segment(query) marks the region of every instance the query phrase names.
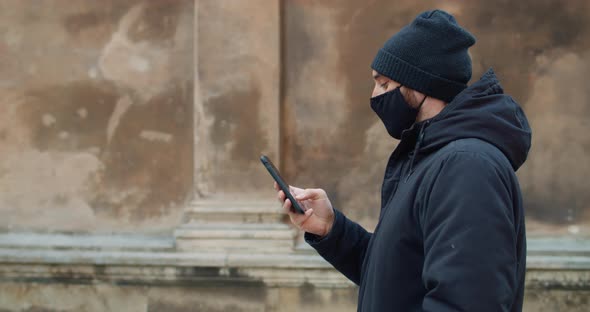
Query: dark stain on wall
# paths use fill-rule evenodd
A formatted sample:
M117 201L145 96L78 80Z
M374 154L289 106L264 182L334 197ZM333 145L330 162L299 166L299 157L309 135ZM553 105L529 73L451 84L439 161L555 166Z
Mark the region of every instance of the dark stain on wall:
M340 168L334 168L334 172L342 172L342 168L365 168L360 171L369 171L377 159L384 158L377 155L368 159L363 153L368 140L366 132L375 122L379 123L378 119L370 107L370 98L374 84L371 74L371 64L377 52L386 40L413 19L414 11L420 10L419 6L427 6L415 3L410 7L401 5L391 5L390 1L383 0L366 2L361 5L356 1L350 0L337 4L341 9L339 16L339 24L343 26L343 31L338 32L338 37L340 56L339 75L345 76L349 83L346 92L348 101L344 103L347 115L346 119L339 127L339 141L331 148L340 155L349 155L337 164ZM346 190L338 183L338 188L333 191L339 199L337 203L340 208L344 206L359 194ZM379 213L379 201L369 201L365 207L353 207L376 219ZM381 173L374 179L371 198L378 198ZM387 136L383 144L389 144L391 139Z
M548 224L563 225L587 222L590 214L587 203L590 198L582 186L588 173L565 164L586 160L573 158L567 151L584 150L586 157L590 154L590 149L582 144L588 141L579 134L589 127L584 125L589 112L588 105L590 94L587 90L572 89L585 74L560 75L545 64L565 55L578 55L583 60L590 48L590 43L587 39L590 35L590 2L582 0L567 1L545 0L541 1L529 1L467 2L463 19L468 25L472 25L479 41L474 48L474 67L479 73L492 65L498 73L506 92L512 95L525 109L529 117L550 116L544 123L536 122L533 126L533 147L527 164L538 173L522 180L527 216ZM532 92L544 92L533 87L541 79L552 79L559 96L556 103L548 105L531 101ZM584 72L584 61L580 61L575 71ZM548 163L540 164L535 158L546 159ZM569 118L568 125L562 125L564 118ZM546 90L546 95L550 98L552 91ZM554 128L550 132L545 127ZM572 93L579 97L571 97ZM567 161L562 158L572 158ZM580 101L580 94L584 100Z
M588 213L582 209L584 207L578 203L576 198L568 197L564 194L560 194L556 196L552 196L551 194L544 195L540 193L533 193L523 199L527 208L532 208L527 211L527 216L531 217L542 222L555 225L566 225L574 223L588 217ZM573 196L581 196L576 194Z
M535 148L528 159L558 159L559 163L549 162L544 167L536 166L535 170L543 172L543 182L523 180L528 186L524 195L528 216L546 223L561 225L582 222L590 217L586 195L580 186L587 172L560 170L563 165L560 157L569 157L564 151L572 146L590 153L586 141L576 129L588 129L584 124L590 94L580 90L567 91L570 87L567 79L583 79L584 75L566 78L551 76L560 92L562 102L549 109L530 101L534 85L540 80L556 73L549 73L543 62L551 62L563 55L574 54L583 60L590 50L590 2L582 0L575 0L565 4L561 1L551 0L514 2L505 0L492 2L478 1L440 3L431 1L420 2L404 1L393 4L388 0L361 1L285 1L285 97L283 101L282 136L285 174L292 183L325 188L331 196L334 204L341 209L360 196L369 204L364 207L351 206L353 214L377 219L378 210L372 196L377 194L383 172L375 172L375 162L385 162L382 158L364 155L363 151L367 145L366 131L378 120L368 105L371 89L370 64L376 52L387 39L422 11L447 4L457 10L456 19L479 39L471 50L473 65L473 83L490 67L494 68L506 92L514 97L525 109L530 118L549 113L554 114L556 119L570 117L573 124L551 134L568 143L554 143L554 138L548 137L550 131L543 131L544 137L536 139L535 144L544 146ZM328 115L320 129L307 129L297 125L298 119L313 113L313 105L298 94L319 94L317 101L322 101L336 92L346 92L346 100L333 107L335 114L345 112L345 120L336 122ZM337 37L337 46L330 57L339 59L339 71L328 73L337 77L345 77L348 82L346 86L336 85L322 92L313 81L322 78L322 56L315 52L332 39ZM320 75L306 77L310 82L303 87L296 85L306 73L301 70L313 60ZM358 188L343 188L340 181L349 172L359 172L367 177L348 176L349 179L358 179ZM326 136L326 132L337 129L337 135L331 135L328 143L312 145L305 138ZM324 15L329 20L337 21L331 27L320 27L324 22L318 16ZM546 125L536 123L533 136L542 132L538 130ZM317 32L308 24L319 23ZM571 162L582 162L586 159L572 159ZM546 127L556 127L550 122Z
M129 39L135 42L150 40L151 41L170 41L175 34L180 17L184 10L192 7L191 1L183 0L159 0L153 1L127 0L125 1L115 1L101 2L96 4L88 3L88 9L82 12L65 16L62 20L62 24L70 36L80 41L95 44L104 44L109 40L112 34L118 27L119 22L122 16L128 12L131 8L139 4L142 5L140 15L130 26L127 35Z
M267 145L266 138L260 124L259 118L260 114L260 98L261 96L259 87L253 86L249 88L233 90L224 93L219 96L210 99L204 103L206 108L214 118L210 134L212 143L223 149L225 144L232 142L230 153L231 157L236 166L245 165L250 163L259 156L260 151L264 150Z
M330 195L334 205L344 210L351 208L347 204L350 198L359 195L341 191L341 179L353 168L361 168L373 165L374 158L369 159L362 157L366 143L366 130L378 120L369 104L373 84L370 65L377 51L387 38L412 19L416 5L392 5L387 0L361 2L348 0L346 1L287 1L285 11L285 34L287 42L284 52L287 97L282 104L285 114L282 120L284 133L281 138L284 142L282 150L285 156L285 174L293 183L325 188ZM324 95L316 100L323 101L334 93L346 92L345 100L331 108L336 112L345 112L345 119L335 122L327 115L324 123L339 130L331 138L330 143L319 146L311 146L306 138L326 136L321 130L311 131L300 126L298 131L294 117L305 118L304 114L314 114L314 103L309 103L298 94L304 94L310 90L297 90L290 86L303 76L302 68L309 62L319 57L314 51L327 40L324 36L336 37L337 47L332 53L334 58L338 59L338 71L327 74L348 81L346 87L335 83L332 88L321 93L315 89L315 93ZM335 16L336 31L332 33L315 31L306 24L316 22L319 10L330 16ZM378 188L381 172L370 186L364 185L363 196L367 198L378 197ZM356 213L377 217L379 212L378 203L360 207L354 207ZM327 76L320 62L316 70L317 76L304 77L310 81L308 88L314 88L313 80ZM299 115L294 114L298 106Z
M167 302L160 301L158 302L151 302L148 306L147 312L159 312L163 311L172 312L184 312L199 311L222 312L236 312L251 311L250 309L246 309L236 304L209 304L206 302L196 302L192 304Z
M102 157L105 164L105 171L97 195L92 202L96 210L117 216L124 212L130 213L132 219L137 220L156 217L184 204L192 186L193 167L192 160L192 82L188 81L154 97L145 104L133 105L122 118L116 132ZM138 200L132 196L128 202L113 198L112 192L131 188L145 189L145 195ZM149 139L148 133L162 134L163 138Z
M284 67L289 69L284 74L286 75L287 85L299 77L302 73L303 65L314 58L315 44L313 40L313 34L309 34L305 28L306 20L306 8L295 4L291 1L286 1L284 10L286 14L284 17L286 44L284 51Z
M114 109L116 101L120 95L115 85L107 81L76 81L66 85L49 86L38 89L29 90L26 95L27 102L19 107L18 112L24 123L29 126L35 148L42 150L75 151L93 147L99 147L103 149L106 144L106 130L109 119Z
M285 88L285 98L282 104L281 133L281 152L284 156L281 170L287 180L292 184L304 187L323 187L330 195L334 205L339 206L341 198L337 194L337 187L343 171L351 161L347 145L357 145L358 136L348 139L341 136L331 137L330 143L322 145L312 143L317 138L324 138L328 136L322 131L326 126L335 127L340 127L331 114L324 111L319 112L316 106L321 105L331 97L331 93L343 92L343 87L334 82L331 89L320 90L314 80L324 79L330 75L337 82L339 73L331 73L323 67L321 54L317 51L322 49L321 45L326 44L324 36L337 34L328 34L323 31L315 31L313 26L317 21L318 17L314 10L318 10L329 5L338 5L334 2L298 1L286 1L284 18L286 43L283 52ZM319 124L311 129L301 125L309 118L321 120L318 115L324 114L323 124ZM304 71L308 63L319 60L318 65L310 71ZM339 103L340 107L334 107L334 113L347 108L347 103ZM333 57L339 58L342 51L333 51ZM296 88L292 86L302 81L306 81L300 87ZM308 94L318 95L312 99Z
M87 12L71 15L65 18L63 23L66 29L72 34L77 34L84 29L91 28L103 23L104 19L111 15L106 12L102 12L91 11Z
M80 81L68 85L47 87L39 90L31 90L27 95L28 102L20 106L18 112L25 124L30 125L34 147L42 151L56 151L81 152L93 149L104 166L97 183L93 185L92 198L88 198L92 208L98 213L116 217L126 215L137 221L155 217L165 214L185 202L192 186L192 81L182 82L144 103L137 99L119 121L110 141L107 140L107 128L117 102L126 93L108 82ZM56 203L68 199L56 197Z
M147 312L158 312L162 311L173 312L205 311L222 312L259 311L265 307L267 299L267 290L269 289L262 284L253 284L249 286L229 288L225 284L218 288L208 284L206 289L198 289L199 295L195 296L188 295L183 297L182 302L174 301L163 298L149 298ZM220 290L224 291L220 295ZM211 296L207 296L209 292Z
M347 302L353 307L357 305L358 303L358 290L355 286L350 288L345 288L337 290L332 291L330 295L330 298L328 302Z
M102 1L99 3L86 2L87 10L73 14L67 15L63 17L61 23L67 32L79 45L85 42L94 45L100 45L104 44L110 40L112 33L117 29L120 18L133 6L142 0L126 0L124 1Z
M306 282L301 285L299 294L300 296L299 301L303 303L311 305L316 304L322 303L322 298L318 292L317 293L315 285L310 283Z
M308 34L305 28L306 20L306 14L305 7L293 1L284 1L284 9L283 19L285 42L282 43L283 47L282 51L283 55L282 60L284 87L283 103L280 103L282 110L280 123L281 125L281 153L284 157L280 168L284 177L296 185L298 180L293 179L297 176L297 172L305 172L305 164L303 154L304 148L298 136L296 128L295 112L296 106L304 104L302 100L297 98L297 90L291 87L302 74L303 66L308 62L314 58L315 45L312 39L312 34ZM310 103L305 103L307 107Z
M185 8L190 7L190 1L184 0L175 0L173 1L152 1L146 2L140 18L131 25L128 35L130 39L134 41L151 40L165 40L170 39L174 36L180 15Z
M584 40L590 35L590 21L588 14L590 6L587 0L576 0L565 2L556 0L528 1L503 1L473 1L465 2L460 21L477 36L478 41L472 49L474 65L474 78L478 79L480 75L490 67L494 68L500 75L508 93L512 94L521 104L525 104L530 92L532 78L535 78L535 64L537 57L546 53L551 50L563 48L571 52L579 52L588 47L588 40Z

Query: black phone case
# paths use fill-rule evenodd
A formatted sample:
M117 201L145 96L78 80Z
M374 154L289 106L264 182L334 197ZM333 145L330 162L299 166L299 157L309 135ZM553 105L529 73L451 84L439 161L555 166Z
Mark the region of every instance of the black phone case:
M260 158L260 160L265 167L273 178L277 183L279 187L285 194L292 204L292 208L293 207L297 213L304 214L304 210L302 208L291 193L289 189L289 185L284 181L280 174L278 170L273 164L267 156L263 155Z

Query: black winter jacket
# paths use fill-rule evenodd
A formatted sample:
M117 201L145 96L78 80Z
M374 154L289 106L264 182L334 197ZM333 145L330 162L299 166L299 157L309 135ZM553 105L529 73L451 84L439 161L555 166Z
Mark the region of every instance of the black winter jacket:
M306 232L306 241L337 269L359 286L358 311L468 311L481 312L522 311L526 257L526 242L524 216L521 193L515 172L524 162L530 147L531 131L523 111L510 96L505 95L494 73L491 69L478 81L461 93L434 118L414 125L403 133L401 141L389 159L382 187L380 217L374 233L370 233L337 210L332 231L323 239Z

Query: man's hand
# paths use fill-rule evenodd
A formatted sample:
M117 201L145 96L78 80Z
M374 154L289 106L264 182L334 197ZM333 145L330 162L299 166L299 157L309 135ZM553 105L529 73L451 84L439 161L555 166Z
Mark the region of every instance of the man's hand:
M305 215L294 212L290 201L284 194L275 181L274 186L278 193L278 199L283 205L283 209L289 216L293 224L302 230L322 237L327 235L331 230L334 220L334 211L325 191L322 189L303 189L290 186L291 193L300 204L305 211Z

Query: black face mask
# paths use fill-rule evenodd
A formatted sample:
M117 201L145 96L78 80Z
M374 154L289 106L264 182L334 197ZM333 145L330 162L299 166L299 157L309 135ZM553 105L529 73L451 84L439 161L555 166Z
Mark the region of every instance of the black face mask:
M382 121L389 134L394 138L400 140L403 131L410 128L416 120L419 110L427 97L425 97L417 108L411 107L406 101L401 93L400 86L395 89L375 97L371 98L370 103L371 107Z

